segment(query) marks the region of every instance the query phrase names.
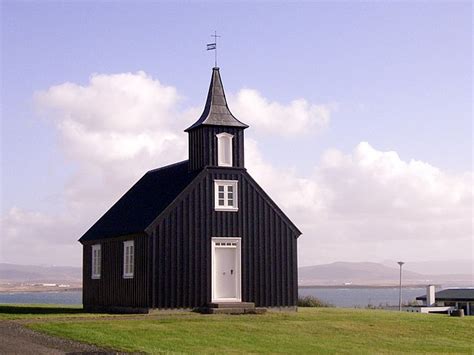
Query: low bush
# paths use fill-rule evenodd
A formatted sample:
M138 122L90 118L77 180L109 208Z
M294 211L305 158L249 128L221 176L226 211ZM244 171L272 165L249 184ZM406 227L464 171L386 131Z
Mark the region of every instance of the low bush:
M323 301L313 296L303 296L305 297L300 297L299 296L297 305L300 307L333 307L333 305L329 303Z

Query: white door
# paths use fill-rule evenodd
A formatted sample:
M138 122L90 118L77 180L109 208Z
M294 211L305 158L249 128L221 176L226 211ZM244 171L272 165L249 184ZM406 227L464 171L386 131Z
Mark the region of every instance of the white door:
M241 283L240 264L240 239L231 238L213 238L213 279L213 285L212 289L213 297L213 301L241 301L240 288Z

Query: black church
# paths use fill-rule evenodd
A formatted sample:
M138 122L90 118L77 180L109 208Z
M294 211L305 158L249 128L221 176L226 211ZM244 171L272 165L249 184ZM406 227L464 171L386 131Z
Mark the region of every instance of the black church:
M297 239L302 233L246 171L244 161L244 130L249 127L234 117L228 107L218 67L213 72L204 111L199 119L186 130L189 138L189 160L184 161L149 171L104 214L79 240L83 247L83 306L88 311L122 311L142 312L150 309L185 308L219 307L224 309L240 303L244 307L273 307L283 309L297 309Z

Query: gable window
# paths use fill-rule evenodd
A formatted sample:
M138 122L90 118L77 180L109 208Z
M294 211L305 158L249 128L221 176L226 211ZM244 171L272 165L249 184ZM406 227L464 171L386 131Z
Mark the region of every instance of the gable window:
M224 211L238 211L238 181L230 180L215 180L215 210Z
M92 259L91 272L91 278L94 279L100 279L101 275L101 245L99 244L95 244L97 245L92 245L92 256L91 261Z
M134 274L134 241L125 241L124 244L124 249L123 270L123 278L133 278Z
M218 140L218 166L232 166L232 141L233 137L231 134L225 133L221 133L216 135Z

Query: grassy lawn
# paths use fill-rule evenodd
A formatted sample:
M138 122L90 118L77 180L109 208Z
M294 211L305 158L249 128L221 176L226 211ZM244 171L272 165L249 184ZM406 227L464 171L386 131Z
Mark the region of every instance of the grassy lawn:
M474 317L457 318L444 315L430 315L373 310L326 308L300 308L298 313L271 313L259 316L205 315L187 313L163 315L158 314L138 316L132 319L114 319L74 320L76 316L83 313L69 313L73 308L65 308L65 312L55 314L62 319L55 320L49 313L44 321L27 324L30 328L53 335L77 340L123 351L139 351L151 353L169 352L216 353L268 352L277 353L390 353L410 352L441 353L473 353Z
M82 305L74 305L70 306L62 305L34 304L0 304L0 320L40 319L84 318L94 318L106 316L110 317L114 315L104 314L96 314L83 312Z

